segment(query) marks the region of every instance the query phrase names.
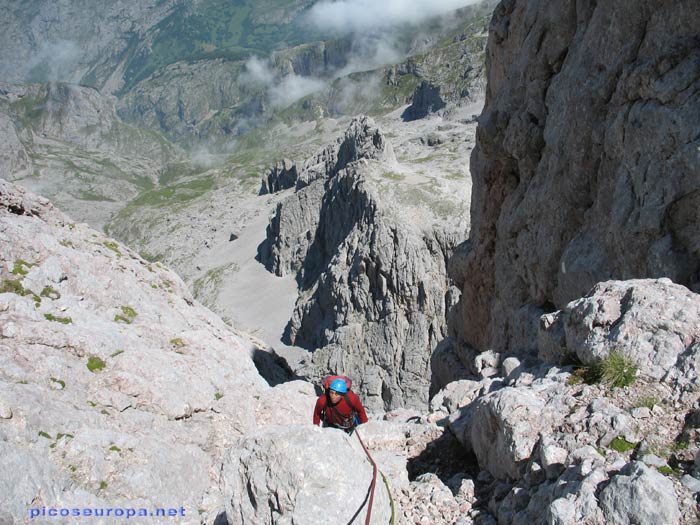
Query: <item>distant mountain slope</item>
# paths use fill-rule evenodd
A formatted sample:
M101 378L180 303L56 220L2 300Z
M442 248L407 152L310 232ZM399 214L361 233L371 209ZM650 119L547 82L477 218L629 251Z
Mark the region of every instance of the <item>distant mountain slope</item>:
M279 0L232 2L225 0L203 0L192 3L179 0L144 0L122 3L84 1L56 2L48 0L36 0L18 3L5 0L0 7L5 14L0 22L0 43L6 51L0 61L0 75L7 81L16 82L60 80L85 84L112 92L124 92L156 70L179 60L187 61L225 57L239 59L252 52L266 53L275 48L293 45L319 38L318 32L296 30L293 22L296 15L311 4L313 0Z

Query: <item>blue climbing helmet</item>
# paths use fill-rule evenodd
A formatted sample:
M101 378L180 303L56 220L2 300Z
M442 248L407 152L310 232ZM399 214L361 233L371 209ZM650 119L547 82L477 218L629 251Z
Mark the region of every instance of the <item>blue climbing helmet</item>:
M342 379L334 379L330 385L330 390L332 390L341 394L343 394L347 393L347 386L346 382Z

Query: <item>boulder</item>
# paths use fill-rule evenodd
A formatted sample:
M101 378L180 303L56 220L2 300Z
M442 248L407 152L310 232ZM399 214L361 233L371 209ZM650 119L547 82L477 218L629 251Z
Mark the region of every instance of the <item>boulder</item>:
M622 353L638 365L639 373L685 387L696 384L700 373L700 329L697 321L700 316L700 295L666 279L646 280L612 281L600 283L585 297L570 303L558 315L558 322L565 336L566 352L574 355L584 363L591 364L600 361L614 351Z
M325 521L348 523L355 519L364 523L368 510L368 496L373 477L373 469L356 438L336 429L325 429L308 425L304 427L273 428L243 437L230 450L224 462L221 477L228 522L242 524L317 523ZM382 478L378 474L371 512L372 524L389 523L391 516L390 499Z
M613 476L609 484L600 493L600 505L609 524L616 525L651 524L662 523L670 525L678 524L681 516L673 484L666 476L640 462L632 462L617 475Z
M471 443L481 468L487 470L498 479L518 479L524 474L527 461L530 457L539 439L539 433L547 428L549 422L543 419L545 401L531 390L507 387L498 391L479 398L475 401L471 422Z

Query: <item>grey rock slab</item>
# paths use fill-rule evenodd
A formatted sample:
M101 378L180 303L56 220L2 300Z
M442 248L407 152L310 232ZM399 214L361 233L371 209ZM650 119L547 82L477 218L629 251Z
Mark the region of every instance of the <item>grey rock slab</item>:
M224 462L222 473L222 484L229 522L244 524L303 523L315 523L321 520L349 522L359 509L359 520L364 521L368 508L363 504L372 480L372 468L354 436L350 436L339 430L308 426L271 429L251 434L241 439L229 452ZM371 523L387 523L391 515L388 493L380 477L376 485Z

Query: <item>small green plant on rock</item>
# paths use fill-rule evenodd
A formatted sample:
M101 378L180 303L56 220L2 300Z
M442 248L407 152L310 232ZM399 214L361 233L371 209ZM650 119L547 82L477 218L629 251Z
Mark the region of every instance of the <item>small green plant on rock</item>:
M40 296L55 300L60 298L60 293L56 290L50 286L45 286L42 291L41 290Z
M651 410L655 406L660 404L659 399L654 396L648 396L640 399L635 403L635 408L648 408Z
M609 355L598 362L588 366L582 365L576 367L567 381L567 384L572 385L578 384L584 382L588 384L602 384L610 388L619 388L627 386L631 384L635 381L638 368L634 361L619 351L612 351Z
M71 324L72 322L72 318L68 317L63 317L55 316L52 314L44 314L45 319L46 319L50 321L58 322L64 324Z
M65 389L66 383L62 380L54 377L50 377L50 381L57 384L61 386L62 389Z
M0 284L0 293L13 293L20 296L24 296L31 295L34 300L37 307L40 305L41 301L41 297L40 297L30 290L26 289L22 286L21 282L18 278L17 280L3 280Z
M634 361L620 351L613 351L597 365L601 382L607 386L612 388L628 386L635 381L638 368Z
M21 259L17 259L11 272L12 274L24 276L28 274L28 269L36 265L27 262Z
M136 311L132 307L128 306L121 306L121 311L124 313L115 315L114 320L116 322L123 322L127 324L131 324L133 320L137 315Z
M179 338L174 338L170 340L170 343L173 347L178 348L182 348L186 346L185 341L184 343L183 339L178 337Z
M87 366L88 370L94 373L98 372L105 368L106 364L102 359L96 356L90 356L88 359Z

